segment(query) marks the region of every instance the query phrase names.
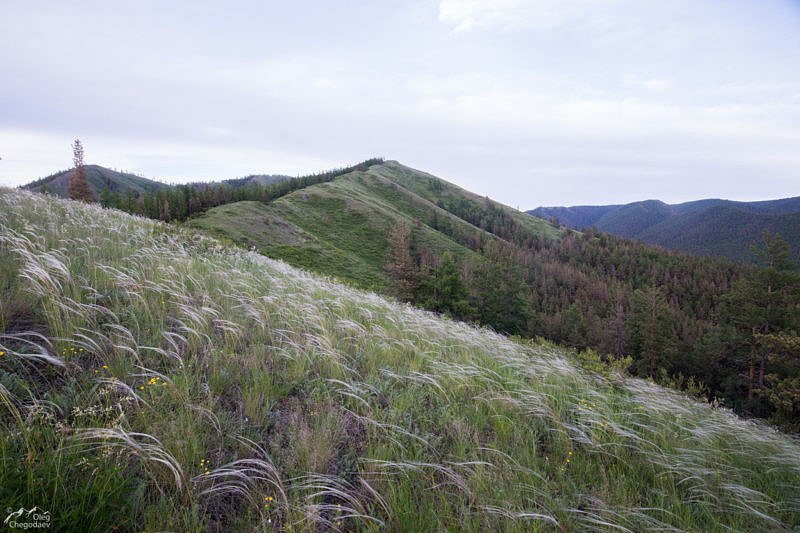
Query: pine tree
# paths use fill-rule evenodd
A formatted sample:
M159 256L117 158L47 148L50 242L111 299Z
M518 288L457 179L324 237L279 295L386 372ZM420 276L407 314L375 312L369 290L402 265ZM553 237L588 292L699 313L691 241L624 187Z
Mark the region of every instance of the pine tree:
M618 296L614 309L614 314L608 321L609 331L613 333L613 355L618 359L622 357L625 347L625 328L627 317L621 297Z
M436 312L449 314L457 318L464 320L471 318L475 311L469 302L469 290L449 252L442 257L439 267L433 270L430 277L422 283L429 296L426 303L426 307Z
M529 290L525 284L523 270L513 247L491 242L485 249L484 254L487 260L483 267L478 270L476 282L479 302L479 315L481 322L488 324L498 331L521 335L528 331L528 322L532 315L528 296Z
M776 410L771 419L777 424L785 426L789 431L796 432L800 429L800 338L793 332L779 332L766 335L759 335L758 340L767 350L772 372L766 375L767 386L763 391L765 396Z
M92 202L94 198L94 194L86 178L86 171L84 163L84 149L79 139L76 139L72 146L73 150L75 168L69 183L67 191L70 199L83 201L88 203Z
M125 192L124 200L121 202L125 211L129 213L134 214L139 212L139 206L136 197L135 193L132 189L128 188Z
M112 194L108 186L104 186L99 199L101 206L107 208L112 207Z
M636 365L641 374L646 374L652 378L656 376L656 370L669 367L669 352L673 345L674 329L672 318L664 294L660 288L653 286L644 289L637 289L633 296L633 311L629 322L630 330L630 345L640 358Z

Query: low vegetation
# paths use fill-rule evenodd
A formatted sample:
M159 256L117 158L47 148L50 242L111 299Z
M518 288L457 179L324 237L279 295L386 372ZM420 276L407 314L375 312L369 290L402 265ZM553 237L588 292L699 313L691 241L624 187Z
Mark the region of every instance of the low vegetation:
M0 500L5 508L38 507L51 511L54 530L109 531L286 531L323 530L603 531L616 530L771 531L789 529L800 523L800 444L782 433L608 368L591 352L580 357L598 373L583 369L571 352L545 342L515 340L334 283L190 231L114 211L20 191L0 190Z

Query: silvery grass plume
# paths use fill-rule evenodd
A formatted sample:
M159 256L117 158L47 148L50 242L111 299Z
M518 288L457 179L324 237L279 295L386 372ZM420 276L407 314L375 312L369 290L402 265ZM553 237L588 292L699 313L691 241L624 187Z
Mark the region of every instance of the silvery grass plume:
M109 505L76 523L54 512L55 527L91 529L249 531L293 530L638 531L788 531L800 522L800 446L797 441L768 427L634 378L601 379L583 370L567 350L541 341L518 341L349 287L185 229L101 208L20 191L0 190L0 388L0 485L19 507L38 497L54 509L88 509L102 497Z

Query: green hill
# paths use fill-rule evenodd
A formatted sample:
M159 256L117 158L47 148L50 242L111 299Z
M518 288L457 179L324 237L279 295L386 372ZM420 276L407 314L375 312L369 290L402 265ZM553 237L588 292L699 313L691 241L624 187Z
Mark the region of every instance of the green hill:
M116 192L121 196L125 194L128 189L132 190L137 196L144 193L170 189L170 185L138 176L130 173L120 172L97 165L85 165L86 177L95 195L95 199L99 198L102 191L107 186L111 192ZM68 197L67 190L74 169L68 169L40 179L23 186L23 189L39 192L44 184L49 192L64 198Z
M471 193L428 174L389 161L362 171L354 171L327 182L303 188L266 204L258 202L237 202L216 207L189 221L193 226L253 247L271 257L283 259L297 266L345 279L365 287L386 288L387 280L384 271L388 246L387 237L392 227L402 223L411 227L415 246L438 258L448 251L458 260L481 261L474 249L479 240L497 240L496 236L454 214L460 209L476 215L496 209L519 223L522 231L551 238L558 237L558 231L549 224Z
M16 190L0 189L0 500L10 509L39 507L50 512L52 530L63 531L647 531L782 531L800 524L800 444L766 426L607 369L603 375L582 369L571 352L543 342L520 342L321 279L259 255L223 245L196 232L105 209Z
M656 245L695 254L723 257L738 261L749 262L754 261L749 245L759 243L763 229L779 233L791 246L795 263L800 263L800 196L770 201L738 202L716 199L710 199L671 205L655 200L651 200L622 205L559 207L540 207L527 213L548 219L555 218L566 226L580 228L595 226L602 231Z

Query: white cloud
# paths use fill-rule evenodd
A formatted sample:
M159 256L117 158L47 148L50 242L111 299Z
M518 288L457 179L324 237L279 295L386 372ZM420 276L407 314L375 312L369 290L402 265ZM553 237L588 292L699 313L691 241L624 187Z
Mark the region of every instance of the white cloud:
M605 8L620 3L616 0L533 0L440 0L439 5L439 21L452 28L452 32L493 29L510 30L526 28L541 29L551 29L580 18L597 28L607 27L609 23L608 19L600 15Z
M672 88L673 86L673 80L662 78L649 78L643 79L635 75L628 74L623 77L623 83L626 87L633 88L639 88L655 92L662 92Z

